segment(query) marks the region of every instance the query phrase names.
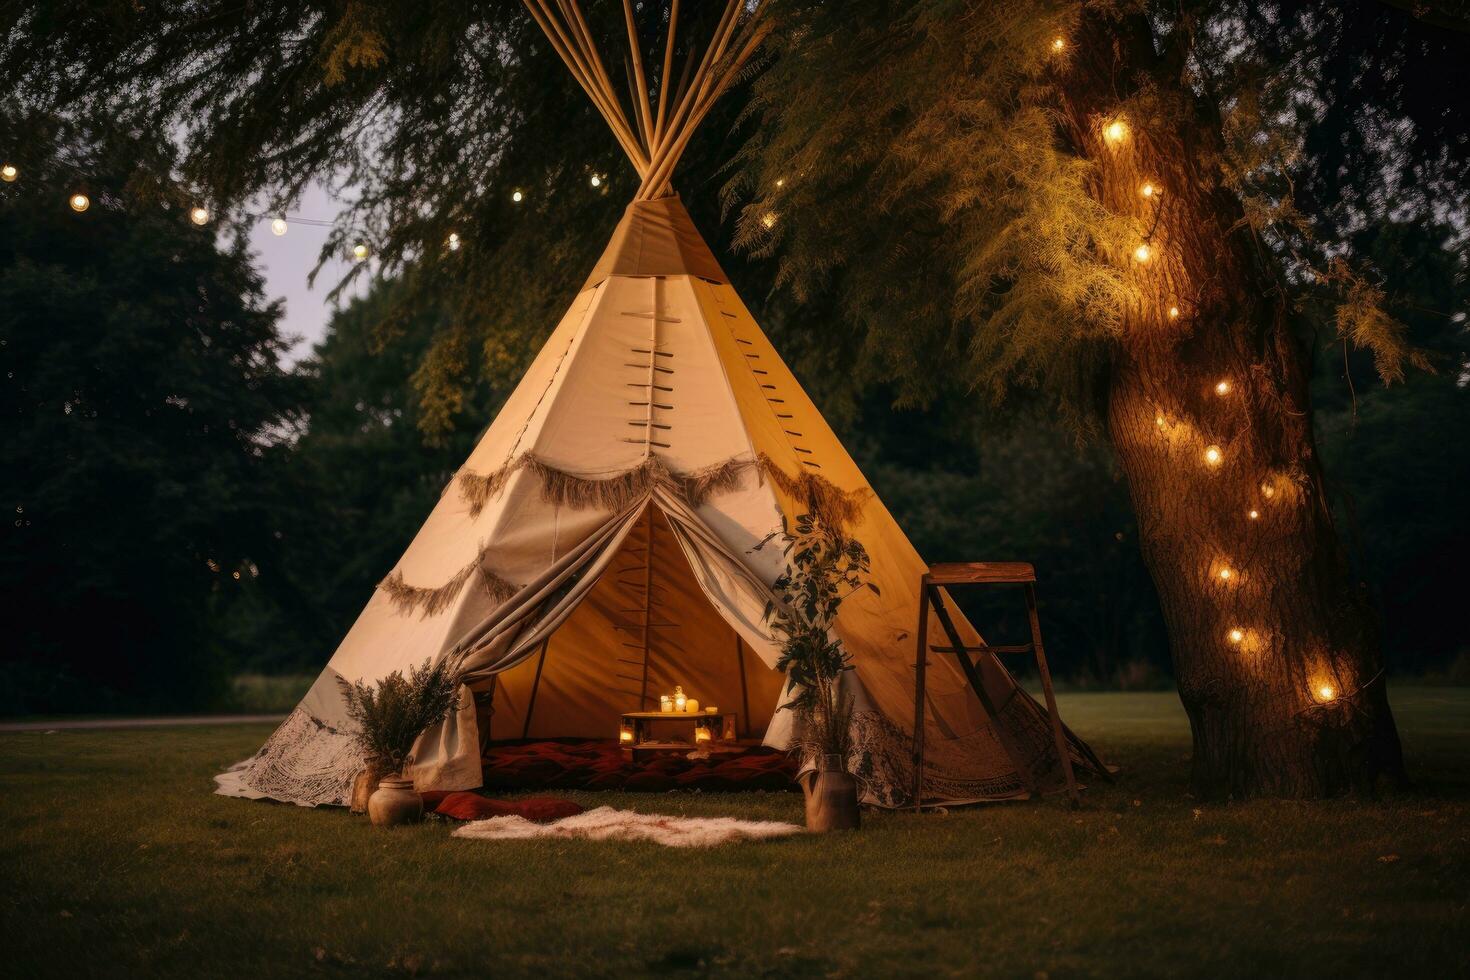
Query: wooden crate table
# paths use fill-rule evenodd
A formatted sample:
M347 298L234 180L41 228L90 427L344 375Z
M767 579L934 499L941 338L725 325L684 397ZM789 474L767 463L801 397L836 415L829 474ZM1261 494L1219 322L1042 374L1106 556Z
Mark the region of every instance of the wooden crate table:
M619 742L625 757L635 761L642 755L681 751L686 752L697 750L712 752L731 751L735 746L735 739L724 739L724 732L737 732L735 712L712 713L702 710L696 712L633 711L621 714L621 725L632 728L633 742ZM662 728L666 731L671 727L688 732L688 741L654 738L654 729ZM711 731L711 740L704 743L696 742L695 730L700 727L708 727Z

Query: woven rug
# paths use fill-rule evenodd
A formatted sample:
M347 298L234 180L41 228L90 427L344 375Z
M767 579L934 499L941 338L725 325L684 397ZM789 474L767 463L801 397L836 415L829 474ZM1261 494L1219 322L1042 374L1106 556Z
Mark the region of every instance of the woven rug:
M675 817L618 810L611 807L600 807L586 812L549 823L535 823L518 816L502 816L466 824L453 831L456 837L483 840L519 840L543 838L583 838L602 841L645 841L672 847L706 847L748 840L765 840L803 833L803 827L784 822L743 820L725 817L707 818Z

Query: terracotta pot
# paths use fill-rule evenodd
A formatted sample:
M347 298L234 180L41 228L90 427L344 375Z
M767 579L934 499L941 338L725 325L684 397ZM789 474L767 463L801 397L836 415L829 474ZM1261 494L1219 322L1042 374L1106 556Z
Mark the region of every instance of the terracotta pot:
M387 827L416 822L423 818L423 799L414 789L414 782L398 775L382 776L376 791L371 794L368 803L368 812L372 825L379 827Z
M860 825L860 812L855 778L845 770L841 755L826 755L818 771L807 775L803 783L806 796L806 827L811 832L824 832L834 830L857 829Z
M355 814L362 814L367 812L369 799L378 787L381 776L371 768L367 768L358 774L353 785L350 806L350 811Z

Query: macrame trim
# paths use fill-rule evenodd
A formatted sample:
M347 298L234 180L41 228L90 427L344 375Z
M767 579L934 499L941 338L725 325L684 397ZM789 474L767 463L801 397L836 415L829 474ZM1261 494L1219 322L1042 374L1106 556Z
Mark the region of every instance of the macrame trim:
M554 505L578 509L597 508L618 512L647 496L656 485L672 491L692 507L699 507L711 496L737 489L745 471L755 466L753 460L736 457L684 474L672 473L659 457L651 456L638 466L619 474L604 478L582 477L554 467L529 452L517 457L498 470L484 475L462 470L458 478L461 497L469 506L471 518L478 517L490 500L500 493L515 472L524 469L533 472L539 481L543 500Z
M803 506L806 510L832 528L848 528L859 522L863 505L872 494L872 490L865 488L854 491L845 491L817 473L803 472L797 477L790 476L765 453L761 453L759 459L762 470L780 490Z
M505 602L521 588L497 575L486 566L489 548L482 548L478 555L441 586L434 588L410 585L404 580L401 571L395 570L378 584L398 609L405 614L418 610L423 618L440 613L450 606L472 576L478 571L487 593L496 605Z
M783 492L832 527L850 527L859 521L863 505L872 493L867 488L847 492L819 474L805 472L796 478L787 474L764 452L754 460L737 457L684 474L672 473L658 456L651 456L635 468L606 478L583 477L555 468L532 453L524 453L488 475L462 470L457 479L462 499L469 505L471 518L478 517L488 503L502 491L514 473L523 469L536 474L544 502L576 509L598 508L618 512L647 496L656 485L673 491L692 508L697 508L713 496L737 489L746 471L755 466Z

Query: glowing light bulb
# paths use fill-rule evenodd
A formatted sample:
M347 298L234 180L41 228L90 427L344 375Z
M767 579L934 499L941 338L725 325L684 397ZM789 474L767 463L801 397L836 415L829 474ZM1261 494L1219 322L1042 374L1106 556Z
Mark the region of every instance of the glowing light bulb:
M762 216L761 221L762 224L765 228L770 229L774 227L777 222L777 215L773 212L768 212Z
M784 187L785 182L785 178L777 178L774 185L777 189Z
M271 221L270 227L273 234L278 237L283 236L287 233L288 227L287 221L284 218L278 217Z
M449 232L446 243L450 251L457 251L460 246L460 238L456 232Z
M359 242L353 246L352 253L356 260L361 261L367 257L369 252L368 247L363 243Z
M1245 635L1244 631L1239 628L1232 628L1227 635L1229 641L1233 644L1238 645L1243 642Z
M69 201L69 205L73 211L78 213L85 212L90 206L90 199L86 194L78 192L70 196Z
M1228 567L1223 567L1218 571L1217 575L1220 580L1226 582L1230 581L1233 577L1233 571Z
M600 187L602 183L602 179L600 175L593 173L590 178L590 185L594 188Z
M1248 513L1249 519L1254 520L1258 520L1260 516L1259 510L1255 509L1251 509Z
M511 194L512 201L518 203L522 201L524 196L522 191L516 190Z
M1149 261L1152 255L1151 250L1147 243L1141 243L1133 252L1135 260L1141 263L1145 263Z
M1180 315L1180 309L1176 306L1171 306L1168 308L1167 315L1171 320L1178 319Z
M190 210L189 215L191 222L198 226L204 226L210 219L210 212L205 208L201 206L195 206Z
M1274 497L1275 489L1270 483L1262 483L1260 489L1263 497L1267 499Z
M1204 458L1207 463L1212 466L1219 466L1223 461L1223 451L1217 445L1209 445L1204 452Z
M1108 142L1114 144L1118 144L1127 138L1128 134L1128 128L1124 122L1120 119L1115 119L1106 126L1103 131L1103 135Z
M1333 700L1336 695L1336 690L1330 685L1324 684L1319 686L1316 692L1319 699L1324 702Z
M1143 198L1153 198L1158 192L1157 188L1151 183L1145 182L1140 188L1140 193Z
M16 167L9 162L0 167L0 180L7 182L14 182L18 176L18 171Z
M1215 391L1217 395L1224 396L1228 394L1231 390L1231 385L1229 381L1221 379L1215 386Z
M1062 37L1058 36L1052 40L1052 47L1053 51L1059 53L1063 51L1066 46L1066 40Z
M1162 429L1166 426L1166 419L1164 415L1158 413L1155 420L1157 426Z

